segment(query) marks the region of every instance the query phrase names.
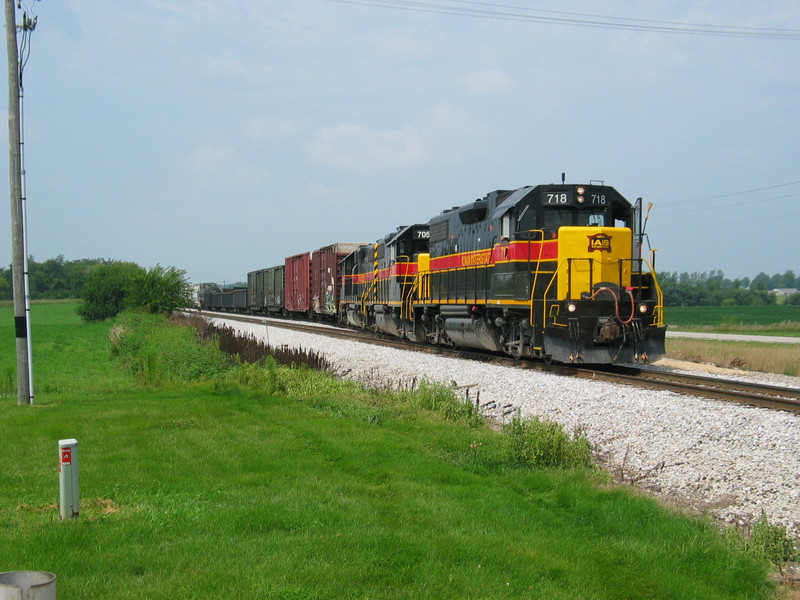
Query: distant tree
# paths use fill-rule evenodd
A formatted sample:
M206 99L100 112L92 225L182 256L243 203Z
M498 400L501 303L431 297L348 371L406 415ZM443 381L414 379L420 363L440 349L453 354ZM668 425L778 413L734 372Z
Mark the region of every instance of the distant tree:
M751 291L766 291L770 289L770 276L763 272L761 272L755 277L751 280L750 287Z
M0 300L9 300L13 299L12 276L10 266L8 269L0 268Z
M774 275L771 281L771 289L786 288L796 288L797 279L793 271L788 269L784 274L780 275Z
M80 259L66 262L64 268L68 283L67 298L80 298L82 294L84 286L88 277L91 272L97 265L111 264L115 261L108 259Z
M60 255L55 258L48 259L42 263L37 263L31 255L28 260L29 286L32 300L44 298L57 299L69 297L69 283L65 268L64 256Z
M661 286L666 306L772 305L776 304L776 296L769 291L778 287L796 287L797 278L791 270L781 275L770 276L763 272L752 279L747 278L731 280L726 278L721 270L705 273L667 272L658 274L658 280Z
M132 262L116 262L109 264L97 265L90 270L82 294L83 302L78 308L78 313L87 321L103 320L117 315L121 310L142 308L153 313L172 312L189 305L191 301L191 290L184 271L171 267L157 266L147 270Z
M132 291L129 301L132 306L145 308L153 313L169 313L188 306L192 303L190 286L186 278L186 272L172 267L164 267L158 265L149 270L137 281L137 285Z
M82 296L83 302L78 306L77 313L87 321L100 321L114 316L126 308L130 307L130 298L138 283L144 276L146 272L143 268L131 262L116 262L111 264L98 265L90 272L84 286Z

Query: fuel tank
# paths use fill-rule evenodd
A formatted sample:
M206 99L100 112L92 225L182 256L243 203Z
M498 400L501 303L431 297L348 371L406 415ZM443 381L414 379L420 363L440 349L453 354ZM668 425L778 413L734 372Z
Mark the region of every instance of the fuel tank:
M500 342L500 331L480 317L476 318L458 318L452 317L445 319L444 328L449 339L457 346L482 349L501 352L503 348Z

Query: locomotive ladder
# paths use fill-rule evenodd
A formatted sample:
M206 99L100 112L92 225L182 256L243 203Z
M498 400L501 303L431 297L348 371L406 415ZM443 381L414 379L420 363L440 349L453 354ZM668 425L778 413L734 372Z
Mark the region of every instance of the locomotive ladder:
M367 306L371 295L375 295L375 290L377 287L377 279L373 279L368 287L365 287L364 291L361 295L359 300L361 312L365 319L365 324L367 317Z
M406 291L404 291L401 306L401 311L400 315L401 319L406 319L413 322L414 318L414 314L412 305L415 293L420 287L420 276L415 276L411 285L407 286Z

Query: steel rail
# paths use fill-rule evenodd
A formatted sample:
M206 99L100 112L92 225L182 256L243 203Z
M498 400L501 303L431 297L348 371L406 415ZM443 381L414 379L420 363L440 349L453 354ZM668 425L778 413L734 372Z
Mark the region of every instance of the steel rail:
M306 322L260 316L226 313L204 313L215 317L279 327L296 331L407 350L490 363L500 366L538 370L550 373L660 390L666 390L686 395L736 402L748 405L795 412L800 412L800 389L756 383L745 381L659 370L646 366L628 366L596 365L592 366L549 364L538 361L514 359L505 355L419 343L413 343L366 330L356 330L333 325L323 326Z

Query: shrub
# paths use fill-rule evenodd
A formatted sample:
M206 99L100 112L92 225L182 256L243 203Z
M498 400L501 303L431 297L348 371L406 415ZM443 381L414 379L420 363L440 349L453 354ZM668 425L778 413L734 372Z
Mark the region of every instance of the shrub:
M96 265L88 276L82 292L82 301L77 310L78 314L86 321L100 321L115 316L130 305L129 298L138 281L144 276L145 270L132 262L116 262L109 264Z
M268 356L267 358L257 363L251 362L242 362L236 365L232 370L230 375L231 379L242 385L251 389L255 389L270 394L282 393L286 391L287 382L281 376L278 364L274 357Z
M189 305L191 301L190 287L185 278L185 271L170 267L156 266L147 271L134 263L126 262L115 262L94 267L87 277L82 293L82 303L78 308L78 314L87 321L98 321L113 317L126 309L143 308L152 313L169 313Z
M186 272L172 267L164 267L156 265L138 278L135 286L130 293L130 306L144 308L152 313L171 313L190 305L192 300L190 287L186 279Z
M411 392L410 401L416 407L441 414L446 419L452 421L462 421L474 426L483 424L483 420L479 410L470 402L458 398L454 390L450 387L423 379L416 391Z
M508 461L514 467L551 468L582 468L591 466L593 462L591 448L587 438L583 432L577 430L571 438L558 423L536 417L525 421L516 416L506 428L508 449Z
M790 561L794 561L800 558L800 554L795 547L794 543L787 535L786 529L778 525L774 525L769 522L766 514L762 512L760 518L753 523L749 538L745 543L745 548L753 555L764 558L778 568Z

